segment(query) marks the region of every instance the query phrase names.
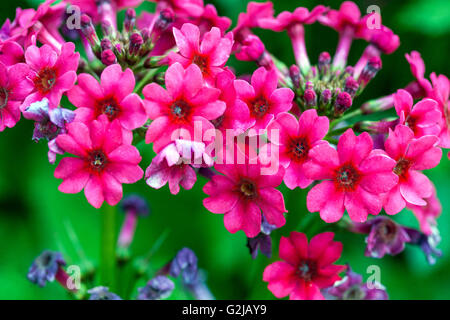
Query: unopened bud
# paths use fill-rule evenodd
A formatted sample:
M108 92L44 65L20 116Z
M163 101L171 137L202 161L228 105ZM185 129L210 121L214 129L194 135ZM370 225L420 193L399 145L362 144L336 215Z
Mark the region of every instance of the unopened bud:
M294 64L295 65L291 65L291 66L289 69L290 78L291 78L294 88L299 88L300 86L300 70L298 66Z
M354 96L356 93L359 87L359 85L357 81L351 76L350 76L346 78L345 83L344 91L348 93L352 96Z
M126 11L125 15L124 24L123 22L124 29L127 33L131 33L133 30L135 26L136 20L136 13L134 9L130 8L129 7Z
M312 89L306 89L303 96L303 99L306 107L310 108L316 106L317 102L317 96L314 90Z
M335 113L336 115L340 115L342 114L352 106L352 99L349 93L345 92L342 92L337 95L335 103Z
M99 46L99 40L91 19L88 15L84 14L83 14L80 19L81 23L81 30L83 34L86 38L93 49Z
M375 57L370 58L367 64L364 68L358 80L359 83L364 85L364 86L372 79L373 79L382 66L381 59L377 56L373 56Z
M129 50L129 54L132 55L137 55L144 42L142 36L138 33L133 33L130 37Z
M322 76L327 74L329 71L330 67L331 57L329 53L327 52L323 52L319 55L318 64L319 71Z
M117 59L114 53L111 49L107 49L107 50L102 51L101 56L101 60L104 65L108 66L116 63L117 61Z

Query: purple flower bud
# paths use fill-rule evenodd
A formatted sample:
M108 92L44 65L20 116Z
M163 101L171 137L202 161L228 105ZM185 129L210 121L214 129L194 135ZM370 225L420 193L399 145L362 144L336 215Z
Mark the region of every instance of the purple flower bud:
M352 66L346 66L346 67L343 74L345 75L346 74L350 76L353 76L354 72L354 67Z
M140 196L135 194L132 194L127 196L122 200L120 204L120 208L126 213L131 212L141 216L147 216L149 213L149 208L147 202L144 198Z
M87 291L90 295L90 296L89 300L122 300L121 297L114 293L110 292L108 288L102 286L98 286Z
M380 57L376 56L370 58L366 66L365 66L358 79L358 82L364 85L366 85L370 80L374 78L377 73L381 68L382 67L382 63Z
M317 102L317 97L315 91L312 89L306 89L304 92L303 98L305 106L309 108L316 106Z
M174 277L178 277L181 273L183 280L183 282L188 285L197 282L198 266L198 262L197 258L195 254L190 248L184 248L180 250L172 261L170 267L170 275Z
M130 8L129 7L126 11L123 26L124 24L124 30L129 33L134 29L136 21L136 13L134 9Z
M139 300L158 300L168 298L171 294L175 287L174 282L167 277L159 275L161 276L157 276L149 281L148 282L145 287L138 289L139 294L137 298Z
M174 12L169 8L166 8L160 11L158 18L155 21L151 29L151 37L153 42L154 42L158 39L165 30L167 30L174 20L175 16Z
M114 53L111 49L107 49L107 50L102 51L101 56L101 60L103 64L107 66L117 63L117 59L115 54Z
M36 284L41 287L45 286L47 282L53 282L61 266L64 266L66 263L61 253L57 252L53 252L48 250L45 250L35 259L30 268L28 272L27 277L30 281Z
M88 41L92 48L98 46L99 42L99 40L91 19L88 15L84 14L82 14L80 19L81 23L81 30L84 35Z
M381 284L377 283L363 283L362 276L352 271L349 265L347 265L346 274L343 279L337 282L330 288L326 290L327 294L341 300L387 300L388 296L385 289Z
M320 101L321 108L326 106L330 103L332 96L331 90L327 89L326 89L321 92Z
M300 87L300 70L298 66L294 64L289 68L289 74L291 79L295 89Z
M133 33L130 37L129 50L129 54L132 55L137 55L142 46L144 42L143 38L142 37L139 33Z
M104 51L110 49L114 48L113 47L112 43L111 43L110 39L106 38L105 38L101 40L101 46L100 44L102 51Z
M110 37L114 36L115 31L113 26L109 20L104 20L103 22L102 20L101 26L103 34L106 37ZM108 39L106 38L101 41Z
M352 99L349 93L345 92L340 92L337 96L335 103L335 113L338 115L342 114L352 106Z
M354 96L356 93L359 87L359 85L357 81L351 76L348 76L345 81L345 84L344 91L348 93L352 96Z
M404 227L407 233L411 240L410 243L416 245L420 247L424 253L428 263L433 266L436 262L436 257L441 257L443 252L435 247L440 243L441 239L437 228L435 227L432 228L432 232L429 236L415 229Z
M327 52L322 52L319 56L318 62L318 66L320 74L323 75L327 74L330 68L331 57L329 53Z
M261 232L255 237L251 238L247 238L247 246L253 259L256 259L259 250L262 254L269 258L271 257L272 253L272 243L270 235L271 232L276 229L276 226L268 223L263 215L261 227Z
M367 222L359 224L355 224L352 231L360 233L365 233L369 235L366 239L367 245L365 255L369 257L382 258L385 254L396 255L403 251L405 247L405 243L412 241L406 229L389 218L382 216L368 220Z
M55 108L49 111L49 113L50 121L56 125L60 128L64 128L66 123L70 123L74 120L76 115L74 111L68 109L60 108Z

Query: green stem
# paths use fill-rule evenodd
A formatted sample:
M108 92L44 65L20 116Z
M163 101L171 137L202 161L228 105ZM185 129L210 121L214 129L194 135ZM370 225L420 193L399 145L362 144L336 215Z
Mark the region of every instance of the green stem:
M102 210L102 234L101 257L101 285L109 287L111 291L115 290L115 279L116 257L116 207L104 204Z
M330 125L330 130L336 126L337 124L341 122L349 119L362 114L362 110L359 108L345 114L340 118L333 120Z
M148 70L144 77L142 78L136 86L134 92L140 94L145 85L151 80L156 73L158 69L150 69L152 70Z

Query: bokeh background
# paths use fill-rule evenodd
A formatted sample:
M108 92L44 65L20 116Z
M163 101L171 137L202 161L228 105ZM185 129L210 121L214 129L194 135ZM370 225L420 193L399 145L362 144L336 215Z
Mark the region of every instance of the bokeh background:
M184 245L194 250L198 256L200 267L205 270L211 291L219 299L273 299L262 279L263 268L276 259L278 239L293 230L304 231L310 236L316 231L334 230L337 238L345 244L340 262L347 262L367 279L367 266L378 265L381 271L381 280L392 299L450 299L450 163L445 156L438 167L425 172L436 185L443 207L443 214L438 220L442 241L439 247L444 254L434 266L427 265L422 250L408 245L404 252L395 257L387 256L382 259L364 258L364 236L352 234L321 222L316 214L308 214L305 203L306 192L299 190L291 191L281 186L289 210L287 225L274 233L274 252L272 260L260 255L255 261L250 258L244 233L231 234L223 227L223 216L210 213L202 206L204 178L200 177L191 191L182 190L176 197L170 194L167 187L160 190L151 189L142 181L134 185L124 185L125 193L137 192L149 200L152 212L148 218L140 220L132 250L134 256L144 255L154 246L157 239L166 234L165 240L151 258L151 270L157 270L170 260ZM80 264L80 258L71 240L70 229L75 232L88 259L97 266L100 252L100 212L89 205L83 194L69 195L56 191L59 181L53 177L54 167L47 162L47 145L43 142L36 144L31 139L34 124L23 119L15 128L6 130L0 134L0 299L65 299L69 296L54 282L42 290L27 281L26 274L32 260L46 248L63 252L69 264ZM358 100L361 105L365 100L391 93L410 82L412 77L404 54L417 49L425 60L427 76L432 71L449 75L450 29L450 1L443 0L388 1L356 1L363 13L369 5L377 4L380 8L384 23L400 36L401 46L393 55L383 57L383 68ZM314 64L321 51L334 52L337 41L337 33L316 23L306 27L306 42L310 59ZM257 31L270 51L288 64L294 63L294 59L287 35L264 31ZM234 25L240 12L245 11L247 1L239 0L206 1L215 4L220 14L231 17ZM13 19L16 7L37 7L39 0L1 1L0 8L0 25L8 17ZM395 216L396 221L415 227L419 226L410 211L405 211ZM364 41L355 41L349 57L350 64L356 62L365 46ZM150 146L141 143L138 147L143 156L142 167L146 168L153 156ZM295 9L295 2L288 0L276 0L275 5L276 12ZM255 70L252 64L229 60L239 74ZM171 298L190 298L179 286ZM324 1L323 3L337 9L342 1ZM297 4L311 8L319 2L305 1ZM309 220L316 226L314 230L304 228ZM148 2L139 10L153 8Z

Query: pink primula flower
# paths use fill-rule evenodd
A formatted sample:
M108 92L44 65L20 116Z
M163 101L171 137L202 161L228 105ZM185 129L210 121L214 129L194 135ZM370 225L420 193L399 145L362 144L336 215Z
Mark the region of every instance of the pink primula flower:
M387 214L395 214L401 211L408 204L422 206L427 204L425 199L430 197L433 192L433 186L429 179L419 171L433 168L438 165L442 156L442 150L436 146L439 140L436 136L432 135L423 136L417 139L414 138L414 132L409 128L403 125L397 125L394 131L390 130L388 138L385 143L385 149L388 155L397 162L393 170L399 178L399 183L386 196L384 207Z
M337 281L341 279L339 273L345 270L346 266L332 264L340 258L342 250L342 243L333 241L334 233L330 232L321 233L314 236L308 244L308 240L305 234L293 231L288 238L284 237L281 238L279 248L279 256L284 261L276 261L265 268L263 275L263 281L268 282L268 289L278 298L282 298L289 295L290 300L325 300L320 290L331 286Z
M204 10L204 5L203 0L148 0L151 2L157 2L157 11L162 10L166 8L170 8L174 11L176 15L185 18L186 16L191 17L198 17L202 15Z
M58 165L54 174L56 178L63 180L58 189L64 193L78 193L83 189L88 202L96 208L100 208L105 200L110 205L115 205L122 199L122 183L135 183L143 177L143 171L138 165L141 160L141 156L136 148L131 145L131 140L123 138L121 125L118 120L110 122L105 114L88 124L80 122L73 122L67 125L68 134L61 134L56 139L57 146L66 152L77 156L63 158Z
M16 42L11 40L10 40L3 43L0 43L0 60L4 65L8 67L18 63L22 63L25 62L24 53L22 46Z
M105 68L102 73L100 83L92 76L88 74L80 74L78 77L78 85L75 85L68 93L68 97L71 103L77 107L76 112L77 116L75 121L80 121L88 123L102 115L106 115L109 121L113 121L117 119L123 128L130 131L140 127L145 124L147 117L143 102L139 96L133 92L135 85L135 78L133 73L130 69L126 69L123 73L121 65L115 64Z
M341 32L346 28L351 28L356 31L360 23L361 13L358 7L354 2L350 1L344 1L340 6L339 10L329 10L324 16L320 16L318 20L323 24L333 28L334 29Z
M235 87L238 98L246 103L250 112L250 116L254 121L253 129L258 130L264 130L272 119L278 114L282 112L286 112L291 109L294 96L294 92L288 88L277 88L278 80L276 71L274 70L267 71L264 67L259 67L253 74L251 78L251 84L244 80L235 80Z
M312 149L309 153L312 160L304 165L306 176L313 180L325 180L311 189L307 196L307 206L310 213L319 211L322 219L328 223L335 222L342 218L345 208L351 219L356 222L363 222L367 220L368 214L377 215L381 210L383 204L381 194L388 192L398 183L398 176L392 171L395 165L395 161L377 150L372 150L373 142L369 134L365 132L358 136L355 135L352 129L348 129L339 139L337 150L326 144L322 144Z
M168 183L171 194L178 194L181 185L186 191L191 189L197 180L197 176L193 166L197 167L206 166L212 166L213 162L212 158L205 153L205 145L200 142L193 142L185 140L176 140L175 142L168 145L153 159L149 167L147 168L145 176L147 184L152 188L159 189Z
M302 113L298 121L292 114L286 113L279 114L275 120L271 122L267 129L269 140L273 143L279 145L278 151L280 164L286 168L284 179L286 186L291 189L298 187L305 188L310 185L313 181L307 178L303 166L310 159L309 155L309 151L317 145L327 143L323 139L327 133L329 128L329 121L327 117L323 116L318 116L316 110L311 109Z
M228 33L225 37L222 37L220 29L214 27L204 35L200 43L200 31L198 27L190 23L186 23L180 29L174 28L173 31L174 37L179 50L179 53L171 52L168 57L170 65L178 61L185 69L191 64L196 64L202 72L204 78L210 85L214 85L215 77L221 72L230 55L233 43L232 33Z
M48 98L51 109L58 107L63 93L71 89L75 83L77 76L76 72L78 65L80 54L74 51L76 46L73 43L69 42L63 45L60 54L48 45L44 45L39 48L33 45L27 48L25 55L26 63L30 66L31 72L30 77L34 84L34 92L27 97L21 107L22 111L35 102L40 101L44 98Z
M231 71L227 69L218 75L216 79L216 88L221 90L220 100L224 101L226 104L226 109L223 115L212 121L216 129L221 130L223 139L225 139L227 134L227 130L232 130L234 131L233 135L237 135L243 133L252 126L254 122L252 121L248 107L245 103L237 98L236 91L234 86L235 76Z
M272 17L274 13L273 4L270 0L262 3L253 1L248 3L247 7L247 11L244 13L240 13L238 17L238 21L236 26L233 30L233 32L239 39L241 35L244 37L248 35L249 29L253 28L260 27L260 19Z
M146 143L153 143L153 148L156 153L160 151L171 142L183 135L188 134L191 141L197 136L202 140L202 134L208 129L214 130L214 126L209 120L216 119L224 113L226 105L223 101L218 100L220 93L220 89L210 88L205 86L201 72L198 66L194 64L190 65L186 70L179 63L175 63L166 70L165 78L166 90L154 83L147 85L143 90L147 112L149 116L153 121L148 128L146 136Z
M437 102L431 99L424 99L413 106L413 98L406 90L400 89L394 96L394 103L395 109L399 118L399 123L408 126L414 133L416 138L419 138L425 135L436 135L438 136L441 130L440 125L442 115L438 108Z
M319 5L314 8L311 12L306 8L300 7L296 8L293 12L285 11L281 12L276 18L273 17L263 18L259 20L261 28L268 29L279 32L279 31L288 30L293 26L297 24L311 24L315 22L319 16L323 14L326 10L326 7Z
M1 61L0 64L0 133L7 127L10 128L14 127L19 120L21 115L20 106L24 100L33 89L33 83L27 78L30 71L26 64L20 63L7 68Z
M280 168L277 173L270 175L261 175L263 166L258 162L254 164L215 164L215 169L224 175L216 175L204 186L203 190L209 197L203 200L203 204L209 211L219 214L224 214L224 224L227 230L232 233L243 230L247 237L251 238L256 236L261 230L262 212L268 223L274 225L279 228L284 225L286 221L284 215L287 211L285 208L283 194L275 188L281 184L283 177L284 169Z
M108 17L115 26L117 11L132 7L136 7L140 5L144 0L111 0L107 1L89 0L69 0L70 3L79 7L83 11L81 12L88 14L92 18L95 23L101 22L102 18Z

